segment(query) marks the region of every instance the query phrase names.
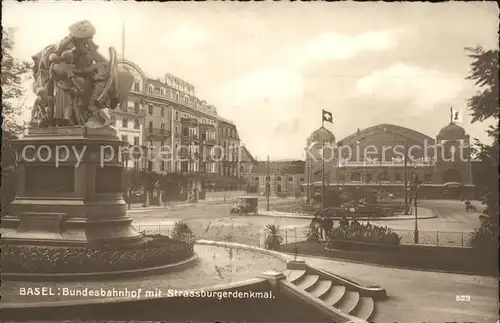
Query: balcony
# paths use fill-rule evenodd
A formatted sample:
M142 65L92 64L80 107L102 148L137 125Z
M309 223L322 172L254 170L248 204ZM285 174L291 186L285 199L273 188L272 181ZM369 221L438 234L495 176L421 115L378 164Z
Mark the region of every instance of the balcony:
M161 140L168 139L170 136L170 131L164 129L150 128L149 128L146 136L147 138L147 140Z
M198 120L193 118L181 118L181 123L188 124L193 125L191 126L197 127L198 125Z
M189 145L193 143L199 143L199 137L195 135L189 135L187 136L181 136L181 144L184 145Z

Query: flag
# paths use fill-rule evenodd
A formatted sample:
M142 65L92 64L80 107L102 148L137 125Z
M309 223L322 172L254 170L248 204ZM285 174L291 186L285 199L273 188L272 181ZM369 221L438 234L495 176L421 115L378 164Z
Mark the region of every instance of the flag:
M463 122L462 118L462 114L461 111L452 107L450 108L451 118L451 122L454 123L461 123Z
M324 122L326 122L324 121L329 122L333 124L334 122L332 113L324 110L322 110L322 121Z

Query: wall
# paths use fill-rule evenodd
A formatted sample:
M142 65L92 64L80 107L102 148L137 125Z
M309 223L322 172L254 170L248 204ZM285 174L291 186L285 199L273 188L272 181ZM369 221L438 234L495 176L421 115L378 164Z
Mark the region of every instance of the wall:
M224 196L225 196L227 201L232 200L239 196L245 196L247 192L243 191L226 191L228 192L221 191L216 192L206 192L205 200L224 200Z

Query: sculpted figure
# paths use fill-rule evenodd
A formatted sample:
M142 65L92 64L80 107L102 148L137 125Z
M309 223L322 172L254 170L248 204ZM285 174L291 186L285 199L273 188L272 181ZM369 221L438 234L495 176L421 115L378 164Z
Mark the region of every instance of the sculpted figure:
M47 46L40 52L31 57L35 64L33 70L35 80L33 89L37 97L32 114L32 125L44 126L84 125L95 127L108 126L112 122L104 111L106 109L114 109L119 103L124 101L129 90L133 83L133 77L130 72L118 69L115 49L109 47L110 61L98 52L98 47L92 40L95 33L95 28L89 21L82 21L69 26L70 35L64 38L58 43ZM42 118L46 122L39 122Z

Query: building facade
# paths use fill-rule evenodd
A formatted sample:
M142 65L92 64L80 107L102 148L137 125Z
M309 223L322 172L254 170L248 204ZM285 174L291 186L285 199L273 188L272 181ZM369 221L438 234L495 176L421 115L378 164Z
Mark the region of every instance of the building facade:
M220 186L230 189L233 187L219 183L231 181L238 182L239 178L237 172L223 170L234 164L226 164L234 161L219 160L216 155L232 156L232 148L239 146L239 139L235 124L219 116L215 107L196 97L194 86L185 81L170 74L166 74L163 80L150 78L134 63L123 59L119 65L131 72L134 77L134 82L129 92L128 101L110 113L121 139L133 145L146 147L144 154L146 161L136 162L136 167L143 166L144 170L164 174L172 173L185 175L186 183L182 189L188 199L201 199L206 190L213 190ZM218 141L227 142L226 146L217 147ZM232 130L228 132L218 132L219 128ZM133 163L128 163L128 167L134 167Z
M474 190L470 158L470 139L463 128L456 124L451 123L441 129L439 133L433 138L414 130L389 124L382 124L361 130L335 143L334 138L326 152L335 151L333 158L326 158L325 177L325 185L348 189L350 187L368 187L379 192L379 195L392 194L398 197L404 197L405 180L407 190L413 179L417 178L421 183L418 194L423 198L473 198ZM322 163L321 158L307 157L306 162L307 191L317 191L321 184L322 179L321 172ZM318 143L313 150L312 156L317 155L320 148ZM316 140L312 134L307 143L308 148L311 144L311 139Z
M304 178L305 165L304 161L280 161L260 162L254 159L246 147L242 147L241 151L240 172L240 177L246 180L248 193L256 193L260 195L267 195L266 185L269 184L270 196L298 196L304 194L304 188L305 176Z

